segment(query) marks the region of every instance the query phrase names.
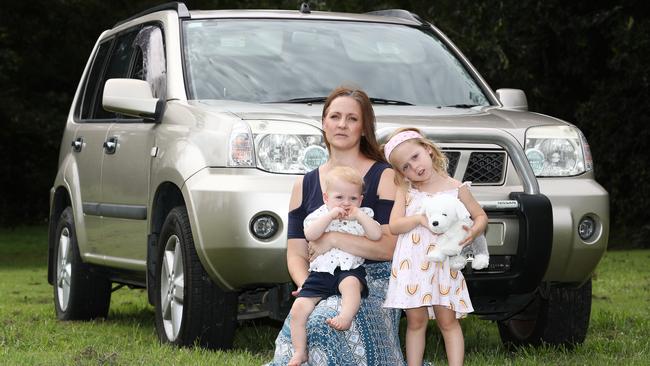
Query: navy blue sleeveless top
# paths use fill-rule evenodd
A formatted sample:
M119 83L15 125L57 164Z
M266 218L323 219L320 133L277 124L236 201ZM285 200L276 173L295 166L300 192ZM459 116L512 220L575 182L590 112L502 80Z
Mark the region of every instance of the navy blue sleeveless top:
M315 169L304 176L302 184L302 202L299 207L289 212L288 219L288 239L305 239L303 222L307 215L324 205L320 183L319 169ZM373 209L374 213L374 219L381 224L388 224L394 201L379 198L377 194L377 190L382 173L385 169L390 168L389 164L381 162L375 162L364 176L365 190L361 206ZM366 260L366 263L373 263L378 261Z

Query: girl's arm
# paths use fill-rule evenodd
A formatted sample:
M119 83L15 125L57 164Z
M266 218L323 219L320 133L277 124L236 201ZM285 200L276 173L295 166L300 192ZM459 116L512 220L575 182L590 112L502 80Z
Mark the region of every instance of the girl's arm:
M310 257L314 258L332 248L337 248L353 255L372 260L391 260L396 242L396 237L389 232L388 225L381 225L382 235L378 241L374 241L362 236L333 232L328 232L322 235L318 240L310 242ZM395 200L395 194L394 173L392 169L386 169L382 173L378 187L377 193L380 199L385 200Z
M403 188L398 189L396 194L395 203L391 212L389 225L391 233L395 235L405 233L420 225L427 226L426 217L421 214L410 216L405 216L406 200L407 193Z
M305 239L289 239L287 243L287 264L289 273L296 286L301 287L308 276L309 263L308 244ZM300 207L302 199L302 177L299 177L294 184L292 191L289 209L290 211Z
M458 196L469 212L474 223L471 228L466 228L468 235L466 239L460 243L464 246L470 244L478 236L486 230L488 219L486 214L480 205L473 196L467 186L464 185L459 188Z

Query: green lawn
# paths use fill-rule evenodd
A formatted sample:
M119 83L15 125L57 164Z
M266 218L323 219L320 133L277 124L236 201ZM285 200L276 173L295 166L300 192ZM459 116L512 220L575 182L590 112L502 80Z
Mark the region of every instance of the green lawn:
M47 283L46 268L46 227L32 227L13 230L0 229L0 356L0 365L258 365L271 359L273 351L273 343L280 325L266 321L240 323L233 351L219 352L198 349L179 349L159 344L155 335L153 308L146 302L146 294L141 290L122 289L113 293L109 319L89 322L61 322L56 320L52 301L52 287ZM590 329L585 344L571 351L549 347L520 349L510 353L501 346L495 324L472 317L462 321L466 342L466 365L473 365L599 365L617 364L626 365L647 365L650 358L650 295L650 250L608 252L596 271L593 284L593 305ZM437 364L444 364L444 346L437 328L432 324L430 330L426 358Z

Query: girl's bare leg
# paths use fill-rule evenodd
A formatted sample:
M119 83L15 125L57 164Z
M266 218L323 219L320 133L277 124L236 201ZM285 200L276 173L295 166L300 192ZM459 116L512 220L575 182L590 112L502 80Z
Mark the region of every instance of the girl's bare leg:
M425 347L426 329L429 321L428 312L426 307L405 309L407 319L406 342L406 357L408 366L421 366L423 363L423 358Z
M449 366L459 366L463 364L464 360L464 340L462 332L462 329L454 311L443 306L434 306L434 311L438 327L440 329L444 339Z
M339 291L341 294L342 299L341 310L339 314L333 318L327 319L326 322L333 328L339 330L347 330L350 328L352 321L356 315L360 306L362 286L359 280L353 276L346 276L339 284Z
M294 302L290 312L291 316L290 321L291 339L294 350L293 355L287 366L299 366L308 360L306 324L308 318L311 313L320 299L316 297L299 297Z

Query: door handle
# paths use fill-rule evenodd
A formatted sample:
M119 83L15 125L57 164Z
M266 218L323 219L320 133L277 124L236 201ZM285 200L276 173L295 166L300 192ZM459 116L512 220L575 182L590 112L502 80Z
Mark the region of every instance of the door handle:
M80 137L72 141L71 145L74 152L81 152L81 151L83 147L83 137Z
M106 154L113 154L116 152L118 140L117 136L114 136L110 137L104 142L103 147L105 151Z

